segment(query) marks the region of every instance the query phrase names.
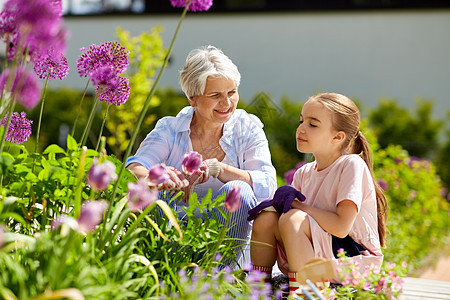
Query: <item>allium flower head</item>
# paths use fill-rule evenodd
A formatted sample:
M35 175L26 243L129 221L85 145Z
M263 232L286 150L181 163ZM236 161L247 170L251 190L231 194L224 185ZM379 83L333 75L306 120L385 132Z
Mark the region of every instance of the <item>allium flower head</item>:
M225 208L230 212L234 212L238 210L241 206L241 202L240 195L241 187L239 186L234 186L226 196L225 201Z
M111 80L109 85L99 85L96 90L99 100L118 106L124 103L128 100L130 93L129 79L127 77L117 76L112 82ZM116 85L112 85L115 81Z
M191 0L191 3L188 9L190 11L207 11L212 6L213 2L212 0ZM171 2L172 6L177 7L185 7L189 0L171 0Z
M105 86L108 88L113 88L119 84L119 80L117 77L118 71L111 65L107 65L99 67L95 70L91 71L89 74L89 76L94 85L98 86L100 85Z
M185 174L190 175L196 172L201 167L202 163L202 156L198 153L194 151L192 151L185 154L182 161L182 169Z
M157 198L157 190L150 190L146 181L144 180L140 180L135 184L131 182L128 182L128 202L127 204L130 209L135 212L144 209L154 202Z
M35 107L39 102L41 95L41 87L36 77L23 67L19 67L14 70L15 72L14 77L14 81L12 82L12 86L6 86L11 70L6 68L0 76L0 89L5 95L5 92L10 92L15 100L19 102L21 105L27 109L31 109Z
M101 222L106 209L108 205L106 201L85 201L81 207L80 215L78 219L78 225L79 231L87 233L93 231L97 225Z
M110 65L114 67L117 71L117 73L121 73L126 70L129 62L128 57L129 51L118 42L106 42L99 45L92 44L89 49L83 48L79 49L83 52L77 61L77 68L79 75L84 77L88 76L90 72L94 71L99 68L106 65Z
M170 177L165 168L160 164L153 166L149 171L148 176L148 180L153 184L157 186L166 183L170 178Z
M15 32L16 28L15 14L13 12L5 10L0 11L0 35L3 37L8 34L12 34Z
M31 134L31 125L33 121L26 118L26 113L24 112L19 113L15 112L12 115L6 136L5 141L12 142L17 144L21 144L26 141L27 141ZM8 118L8 113L4 118L0 120L0 126L5 126L7 122Z
M65 51L65 42L67 35L67 31L62 28L62 5L61 0L9 0L4 4L3 23L2 33L12 32L16 37L15 41L21 41L21 49L28 49L29 54L41 52L41 48L53 47L61 51ZM12 52L16 52L17 43L13 43L11 48Z
M98 164L96 159L94 159L93 163L88 173L87 183L91 186L91 188L97 191L105 190L110 182L117 179L117 176L115 172L116 167L112 162L108 161Z
M36 55L33 59L34 65L34 70L36 74L39 78L44 79L48 77L49 81L57 78L61 79L65 78L68 74L69 69L69 65L66 57L62 53L55 50L51 48L46 51Z

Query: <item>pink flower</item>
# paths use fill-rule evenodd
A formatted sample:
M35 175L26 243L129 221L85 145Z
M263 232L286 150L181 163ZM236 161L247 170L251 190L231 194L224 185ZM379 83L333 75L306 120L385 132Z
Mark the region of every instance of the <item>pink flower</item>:
M191 0L191 3L188 9L190 11L207 11L212 6L213 2L212 0ZM190 0L171 0L171 2L172 6L177 7L185 7L186 5Z
M79 231L87 233L93 231L97 225L101 223L103 216L108 205L106 201L86 201L82 204L80 215L78 219L78 225Z
M57 78L61 79L65 78L68 74L69 69L69 65L66 57L62 53L55 50L51 48L33 57L34 66L34 70L38 77L42 79L48 78L48 80L52 80Z
M115 172L116 167L112 162L108 161L102 162L104 163L97 164L97 159L94 159L93 163L88 173L87 183L91 186L91 188L97 191L105 190L110 182L117 179L117 176Z
M135 184L128 181L128 201L127 205L132 211L136 212L144 209L155 201L157 197L157 190L149 190L146 180L140 180Z
M160 164L157 165L153 166L150 170L148 176L149 181L153 184L157 186L166 183L170 178L165 168Z
M12 71L16 73L14 75L13 73L14 79L11 86L7 86L8 80L11 70L6 68L0 76L0 91L1 89L4 96L6 92L10 92L16 101L18 101L21 105L27 109L32 109L39 103L41 95L41 87L38 81L33 74L23 67L19 67Z
M78 222L73 218L67 215L61 215L51 222L51 227L54 231L56 229L63 224L64 224L68 225L71 229L76 230L78 229Z
M188 175L192 175L194 173L201 167L202 163L202 156L198 153L194 151L192 151L185 154L183 159L182 162L182 169L184 173Z
M130 91L129 78L121 76L114 77L116 78L111 79L109 85L97 85L96 92L100 101L103 101L114 105L119 106L127 101L130 95Z
M241 187L239 186L236 186L232 187L230 192L227 195L225 199L225 208L230 212L234 212L238 210L241 206L241 202L240 195Z
M31 134L31 125L33 121L26 118L26 113L24 112L19 113L13 112L7 132L5 140L11 142L18 144L22 144L23 142L27 141ZM8 118L8 114L6 114L4 118L0 120L0 126L5 126L7 122Z

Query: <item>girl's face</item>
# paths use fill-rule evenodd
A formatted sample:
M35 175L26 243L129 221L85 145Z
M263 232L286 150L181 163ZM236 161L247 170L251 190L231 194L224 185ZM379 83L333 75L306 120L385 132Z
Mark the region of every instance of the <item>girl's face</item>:
M222 124L228 121L231 117L236 109L239 98L236 85L234 84L233 80L223 77L208 77L203 95L193 97L189 100L190 104L197 110L195 110L197 121L204 122L220 123Z
M300 118L300 124L297 129L296 134L297 148L299 152L306 153L311 153L316 156L322 154L328 155L338 149L337 143L343 133L335 130L332 125L332 117L333 113L322 104L314 100L308 100L303 106Z

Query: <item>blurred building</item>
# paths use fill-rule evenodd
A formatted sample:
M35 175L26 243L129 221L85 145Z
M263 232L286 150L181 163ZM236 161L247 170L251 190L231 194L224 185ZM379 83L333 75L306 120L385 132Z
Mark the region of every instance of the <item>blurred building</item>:
M223 50L238 66L243 76L239 90L241 98L249 102L259 91L264 91L277 102L284 94L295 100L305 102L310 95L320 91L335 91L359 100L367 106L374 107L381 97L397 98L402 106L415 106L414 101L419 97L435 100L435 112L441 119L450 108L450 97L446 87L450 84L450 1L424 0L420 1L360 0L345 1L331 0L314 1L298 0L215 0L210 12L187 13L174 48L171 61L162 78L160 86L169 86L179 89L178 74L190 49L203 45L212 44ZM68 85L82 89L87 82L76 73L76 60L80 54L80 48L116 39L115 34L116 27L120 26L135 35L159 25L165 27L162 36L167 47L171 39L181 14L181 9L172 8L169 0L65 0L65 23L71 34L67 55L70 62L71 70L68 78L60 82L52 81L52 85Z

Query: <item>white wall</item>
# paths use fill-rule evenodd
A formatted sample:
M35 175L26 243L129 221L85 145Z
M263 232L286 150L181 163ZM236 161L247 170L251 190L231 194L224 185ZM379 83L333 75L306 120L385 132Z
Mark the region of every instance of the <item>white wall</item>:
M218 15L187 13L174 48L171 65L165 71L160 86L172 86L178 88L178 72L182 67L188 51L202 45L211 44L221 48L238 66L243 77L239 91L242 99L249 101L260 90L268 92L276 102L283 94L303 102L312 94L318 91L333 91L361 99L366 106L374 107L380 97L396 97L401 105L414 107L417 96L435 100L435 115L441 118L446 117L446 110L450 110L450 97L447 90L450 85L450 10L390 11L271 14L267 13ZM162 25L164 42L167 47L178 23L178 16L97 17L67 17L65 23L71 34L67 56L71 65L70 77L59 83L84 88L86 81L78 76L76 69L76 60L80 54L79 48L114 40L116 27L120 26L136 35L143 31L150 31L152 26Z

